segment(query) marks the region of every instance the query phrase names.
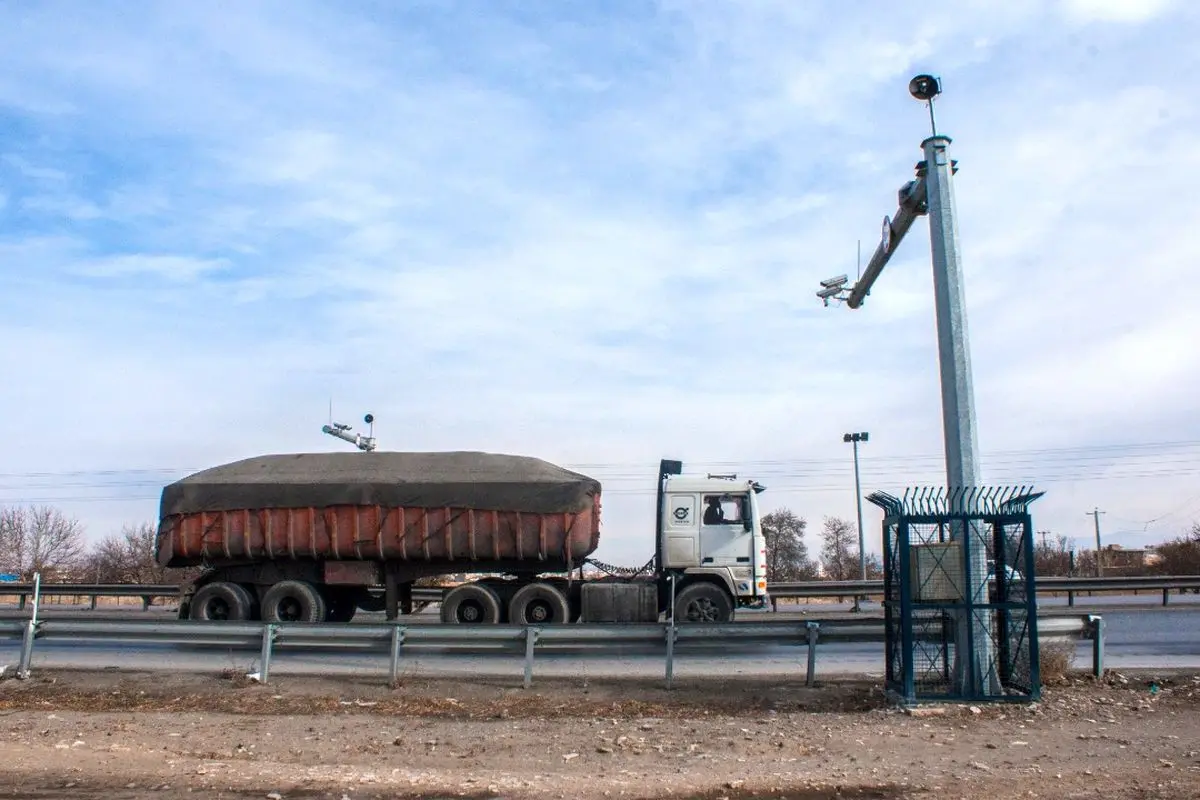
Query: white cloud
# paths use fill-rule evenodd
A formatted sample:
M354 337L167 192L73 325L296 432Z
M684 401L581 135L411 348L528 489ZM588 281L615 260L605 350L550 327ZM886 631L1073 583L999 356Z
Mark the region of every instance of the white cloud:
M1200 147L1185 56L1136 25L1108 30L1101 55L1092 55L1042 3L973 3L933 25L916 8L826 16L783 2L719 7L672 3L636 18L506 20L427 12L397 23L299 3L284 18L239 5L221 19L155 6L135 19L23 9L0 16L0 31L0 74L24 76L0 86L0 105L22 123L0 149L0 186L10 201L0 221L0 262L11 291L0 297L1 368L23 379L0 399L5 473L200 467L258 452L341 448L319 432L330 397L348 420L373 410L383 447L508 449L590 467L611 488L602 558L636 561L650 549L649 493L658 458L742 464L766 475L769 502L795 506L818 529L823 513L853 517L852 478L842 430L870 429L863 467L870 488L939 480L941 434L927 233L918 223L861 310L820 307L817 280L853 269L856 239L866 259L918 157L928 118L904 89L914 71L942 73L939 122L953 137L984 468L991 480L1048 479L1038 525L1074 534L1098 496L1115 517L1145 521L1183 502L1195 473L1161 474L1124 453L1101 473L1079 455L1018 457L1000 452L1200 438L1188 401L1200 387L1200 365L1183 343L1198 339L1190 239ZM87 500L70 505L96 530L154 514L158 474L127 473L134 502ZM34 487L12 477L0 481L0 498L120 495L95 477ZM1196 24L1181 17L1175 35L1187 42Z
M192 281L209 273L229 269L230 263L223 259L207 259L184 256L138 254L98 258L77 262L72 269L75 274L96 278L119 278L133 276L151 276L173 281Z
M1069 17L1077 20L1088 21L1134 23L1144 22L1159 16L1177 4L1174 0L1063 0L1064 10Z

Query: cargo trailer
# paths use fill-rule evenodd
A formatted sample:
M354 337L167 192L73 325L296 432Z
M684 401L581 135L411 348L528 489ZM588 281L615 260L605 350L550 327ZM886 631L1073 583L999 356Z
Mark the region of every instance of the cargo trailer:
M458 574L482 576L444 590L439 606L442 622L462 624L557 624L578 621L653 621L669 610L673 593L678 621L727 621L737 608L766 604L766 553L756 498L763 486L731 476L683 476L681 462L664 460L659 464L654 556L644 568L595 577L583 574L600 540L601 484L590 477L529 456L472 452L304 453L259 456L203 470L163 488L156 547L157 562L166 567L202 567L201 574L182 591L179 615L182 619L288 622L348 622L358 610L385 611L389 621L413 611L412 586L420 578Z

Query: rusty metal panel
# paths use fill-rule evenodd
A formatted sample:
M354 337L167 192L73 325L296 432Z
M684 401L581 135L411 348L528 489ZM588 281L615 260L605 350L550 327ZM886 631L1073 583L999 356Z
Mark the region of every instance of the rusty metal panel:
M324 579L326 584L360 585L376 585L382 583L382 572L378 562L367 561L329 560L324 563Z
M600 508L598 495L590 506L577 513L538 514L515 511L476 510L460 508L404 508L369 505L347 505L319 508L246 510L242 512L200 512L166 517L160 524L159 561L167 566L182 566L225 560L271 560L279 558L361 561L388 560L431 563L476 562L482 559L579 563L598 548Z

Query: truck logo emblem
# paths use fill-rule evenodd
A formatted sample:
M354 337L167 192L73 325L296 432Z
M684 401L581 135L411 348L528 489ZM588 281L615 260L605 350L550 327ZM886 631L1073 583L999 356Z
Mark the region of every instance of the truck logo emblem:
M686 520L689 514L689 509L686 507L678 507L674 510L673 514L676 519L680 521Z

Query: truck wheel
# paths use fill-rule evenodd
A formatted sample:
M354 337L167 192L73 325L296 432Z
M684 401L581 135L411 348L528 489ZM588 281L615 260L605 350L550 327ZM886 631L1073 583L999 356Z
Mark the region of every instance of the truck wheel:
M569 621L571 616L570 605L566 597L559 589L545 582L534 582L523 587L514 594L509 606L509 619L512 624L563 624Z
M491 588L478 584L463 584L453 589L444 596L441 608L441 621L447 624L497 624L501 616L501 606L498 596Z
M357 602L357 592L353 589L327 589L324 593L327 610L327 620L331 622L347 623L352 620L358 607Z
M246 621L252 618L254 600L245 588L237 584L221 581L208 584L198 589L190 602L189 616L192 620L215 621Z
M317 623L324 621L327 614L326 603L317 588L306 581L287 580L274 584L264 595L262 603L262 620L269 623L292 622Z
M684 588L676 597L675 611L676 622L693 623L725 623L730 620L732 613L732 602L726 591L714 584L705 582L693 584Z

